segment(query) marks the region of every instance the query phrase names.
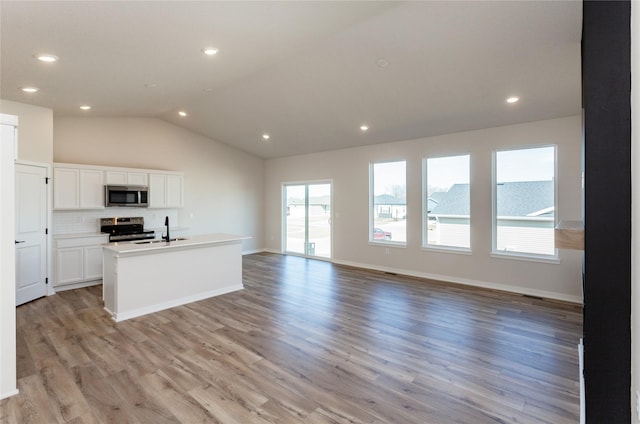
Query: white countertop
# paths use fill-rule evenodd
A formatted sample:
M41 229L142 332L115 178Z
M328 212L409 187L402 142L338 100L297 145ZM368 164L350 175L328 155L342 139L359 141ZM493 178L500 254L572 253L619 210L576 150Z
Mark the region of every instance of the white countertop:
M199 235L191 236L183 240L176 240L167 243L163 241L152 243L126 242L118 243L111 243L102 246L105 251L110 251L116 254L135 254L156 253L176 249L180 249L202 247L209 245L222 244L234 242L238 242L248 239L252 237L232 234L220 233L213 234Z

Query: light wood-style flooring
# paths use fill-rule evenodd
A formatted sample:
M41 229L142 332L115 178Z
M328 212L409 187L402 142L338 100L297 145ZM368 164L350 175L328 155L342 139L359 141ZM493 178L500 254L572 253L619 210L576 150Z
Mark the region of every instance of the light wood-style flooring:
M226 423L471 423L577 423L579 419L578 344L583 323L580 306L334 265L327 262L264 253L244 256L244 290L115 324L102 309L101 286L69 291L31 302L17 309L18 395L0 402L0 423Z

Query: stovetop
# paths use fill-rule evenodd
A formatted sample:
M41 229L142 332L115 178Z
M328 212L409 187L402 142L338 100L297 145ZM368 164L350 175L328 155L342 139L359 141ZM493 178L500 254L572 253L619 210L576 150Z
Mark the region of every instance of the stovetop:
M100 232L109 234L109 242L122 241L129 241L150 239L155 238L155 232L150 230L144 230L144 217L115 217L111 218L100 218Z

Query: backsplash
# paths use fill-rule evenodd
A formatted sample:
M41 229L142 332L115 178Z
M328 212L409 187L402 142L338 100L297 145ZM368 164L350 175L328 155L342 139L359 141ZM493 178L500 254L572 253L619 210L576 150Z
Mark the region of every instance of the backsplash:
M172 228L178 226L178 213L177 209L156 209L134 208L119 208L111 207L103 210L80 210L58 211L53 212L53 227L52 231L53 235L64 234L95 233L100 233L100 219L110 217L143 217L145 222L145 229L158 229L164 227L165 216L169 216L170 222Z

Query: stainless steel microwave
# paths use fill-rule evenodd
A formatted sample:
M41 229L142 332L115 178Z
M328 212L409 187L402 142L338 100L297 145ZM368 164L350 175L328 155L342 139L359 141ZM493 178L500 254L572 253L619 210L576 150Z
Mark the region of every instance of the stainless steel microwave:
M148 186L132 186L108 185L105 188L105 205L108 207L148 207Z

